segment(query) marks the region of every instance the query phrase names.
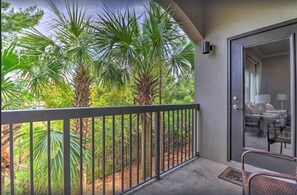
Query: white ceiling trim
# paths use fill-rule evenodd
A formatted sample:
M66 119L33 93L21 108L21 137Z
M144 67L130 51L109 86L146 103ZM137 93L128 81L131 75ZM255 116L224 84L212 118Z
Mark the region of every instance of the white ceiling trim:
M270 54L265 55L261 52L259 48L255 47L252 47L253 50L263 59L268 58L282 56L291 54L289 53L291 52L281 52Z

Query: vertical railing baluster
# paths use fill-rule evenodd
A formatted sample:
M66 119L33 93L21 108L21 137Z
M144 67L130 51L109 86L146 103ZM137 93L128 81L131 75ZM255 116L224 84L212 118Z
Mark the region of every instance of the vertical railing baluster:
M115 115L113 115L112 118L112 194L115 194Z
M140 154L139 156L140 145L139 141L140 137L139 128L139 112L137 115L137 184L139 184L139 160Z
M187 110L183 109L183 132L182 130L183 136L183 144L182 155L181 153L182 157L184 163L186 160L185 156L186 150L186 111Z
M163 111L162 114L163 115L162 120L161 122L163 123L162 130L162 143L163 147L161 148L163 148L162 153L162 157L163 155L162 160L162 171L166 170L165 169L165 111Z
M195 109L195 130L194 128L195 134L195 151L194 149L195 153L194 155L197 156L199 151L197 149L199 143L198 142L198 111L199 110Z
M168 129L167 127L168 135L167 140L168 144L167 142L168 146L168 149L167 147L168 153L168 155L167 162L168 160L167 164L168 162L167 166L169 170L170 166L170 111L168 111L167 115Z
M174 127L175 129L174 121L175 123L174 116L175 116L174 113L175 113L173 109L172 112L172 167L176 166L175 165L175 161L174 157L175 159L174 155L175 143L174 145L175 140L175 136L174 133L175 135L174 131L175 130Z
M129 185L131 189L132 185L132 114L130 114L129 117L129 127L130 125L129 130L129 151L130 149L129 154Z
M105 154L105 116L103 116L103 125L102 140L103 138L102 142L103 146L102 156L103 160L102 165L102 170L103 186L103 195L105 195L106 189L104 188L106 188L105 184L106 186L105 182L106 184L105 178L106 180L105 173L105 163L106 159Z
M155 136L155 171L156 179L159 179L160 177L160 123L161 125L160 120L160 112L158 112L160 111L156 112L155 118L156 122L155 127L156 127Z
M192 152L191 157L194 157L194 109L192 109L192 130L191 128L192 134Z
M2 124L1 122L0 136L0 159L2 159ZM2 184L2 176L1 178L2 174L2 167L0 162L0 184ZM3 190L4 191L2 187L0 190L0 195L2 195Z
M183 114L184 110L181 110L181 162L183 162L183 146L184 142L183 141L184 137L183 136L184 126L184 122L183 118L184 120L183 116L184 118Z
M177 124L177 130L176 128L177 134L177 164L179 164L179 110L177 110L177 122L176 120Z
M33 124L34 123L30 122L30 194L33 195L34 195L34 167L33 163L34 159L33 152Z
M188 160L190 158L190 154L191 148L190 150L191 144L190 145L191 141L190 143L191 137L191 113L189 108L188 113Z
M153 119L153 116L151 111L150 116L150 147L149 145L150 149L150 176L152 179L152 164L153 152L153 148L152 133L153 129L152 127L153 121L152 123Z
M51 195L51 132L50 121L47 121L47 143L48 141L47 146L47 155L49 156L47 156L48 172L48 194Z
M144 169L143 172L143 179L145 182L146 178L146 163L147 165L146 160L146 125L147 127L146 122L146 113L144 113L144 133L143 131L144 135L144 142L142 143L144 148L144 154L141 154L145 157L144 158L143 166L144 164L143 169Z
M79 119L80 125L80 166L79 164L80 170L80 192L78 193L83 194L83 122L82 118Z
M187 134L188 120L188 113L186 108L185 110L185 153L184 157L185 155L185 160L187 160Z
M70 194L71 192L70 169L70 119L64 119L63 140L63 152L64 160L63 164L64 172L64 179L63 177L64 183L64 194Z
M51 171L51 122L49 121L47 121L47 193L50 195L51 195L52 191L52 179L51 174L52 176Z
M121 189L123 193L124 190L124 115L121 115Z
M94 185L95 181L95 156L94 158L95 154L95 123L94 119L95 120L93 116L92 118L92 133L91 131L92 136L91 141L92 147L91 151L92 155L92 168L91 166L92 172L92 195L96 194L95 193L95 183Z
M13 151L14 147L14 139L13 124L9 124L9 128L10 142L10 182L11 194L14 194L14 155Z

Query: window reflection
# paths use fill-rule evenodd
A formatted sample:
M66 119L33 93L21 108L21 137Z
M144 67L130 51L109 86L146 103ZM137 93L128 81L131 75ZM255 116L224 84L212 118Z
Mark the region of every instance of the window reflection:
M287 39L272 42L251 47L245 49L244 54L245 58L244 62L245 72L244 70L245 94L245 146L291 155L291 118L290 113L291 109L290 100L290 53L289 40Z

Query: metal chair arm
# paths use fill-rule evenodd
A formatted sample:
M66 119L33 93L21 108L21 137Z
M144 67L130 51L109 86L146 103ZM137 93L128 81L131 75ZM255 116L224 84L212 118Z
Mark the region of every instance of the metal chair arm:
M275 157L280 158L285 160L289 160L292 161L297 160L297 158L295 157L290 156L288 155L282 154L260 150L248 148L248 150L243 153L241 157L242 166L242 170L245 171L245 166L244 168L245 163L245 159L246 155L252 153L257 154L261 154L267 156Z
M252 179L258 176L266 176L276 178L278 178L290 180L295 180L293 181L297 182L297 180L296 176L289 175L285 174L270 172L261 172L263 171L255 173L254 173L249 176L248 179L248 183L250 183Z

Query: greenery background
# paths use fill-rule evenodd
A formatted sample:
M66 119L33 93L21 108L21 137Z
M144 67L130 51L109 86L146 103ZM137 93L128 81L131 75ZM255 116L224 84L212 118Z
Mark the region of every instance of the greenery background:
M97 33L93 34L94 29L88 28L83 24L96 25L80 11L75 11L76 5L69 3L69 13L65 16L54 3L49 3L49 8L57 16L58 20L53 22L60 26L53 36L45 36L35 29L45 12L36 6L20 9L14 9L9 3L1 1L1 8L2 17L1 24L2 47L1 58L1 110L18 109L55 108L77 107L82 105L95 107L100 106L111 106L143 104L176 104L193 103L194 91L193 59L194 53L192 44L182 32L177 23L171 19L170 15L158 6L154 4L150 4L146 18L142 24L133 14L126 12L115 15L106 8L105 14L99 17ZM16 189L18 193L29 192L29 164L30 132L29 123L15 126L15 137L14 156L16 160L15 167L16 173L15 177ZM34 151L34 182L37 193L46 193L47 179L39 180L47 177L47 122L34 123L33 147ZM60 181L63 175L62 166L63 153L62 148L63 137L62 132L62 121L52 121L50 135L51 141L52 187L58 192L64 187ZM79 136L74 128L71 134L71 166L72 184L76 185L79 178L77 167L79 167ZM139 79L138 87L148 83L142 82L148 77L155 83L150 91L145 102L139 99L139 89L135 86ZM102 153L102 120L97 120L96 125L96 147L95 156L100 157ZM106 122L106 154L112 154L112 122L109 118ZM3 169L2 174L3 190L9 191L9 171ZM90 164L90 148L85 145L83 159L85 164ZM94 49L100 54L100 59L106 59L101 61L96 69L91 68L98 59L94 57ZM78 75L82 73L81 85L77 86L70 75ZM117 124L115 135L116 143L120 143L121 138L120 131ZM9 165L9 158L2 154L1 166ZM84 88L87 95L79 99L79 90ZM136 64L130 67L130 72L125 72L125 63ZM90 179L90 166L85 167L87 174L86 180ZM96 178L102 178L102 170L98 169L96 173ZM99 42L97 46L91 46L94 36ZM2 151L9 148L9 144L2 142ZM136 129L133 127L132 140L136 139ZM86 136L83 141L90 144L90 137ZM2 138L4 133L7 126L2 125ZM124 125L128 130L129 123L127 118ZM118 30L116 31L106 24L112 24ZM112 164L109 156L107 162L107 167ZM129 137L129 132L125 130L125 137ZM142 42L136 41L139 37L143 37ZM134 146L132 151L127 152L136 153ZM113 32L112 41L108 41ZM137 37L128 37L129 33ZM141 63L136 60L137 58L141 58ZM142 53L141 57L134 53ZM127 138L125 144L130 145ZM89 123L83 129L88 129ZM110 61L117 62L110 65ZM179 134L172 129L172 133ZM177 57L172 58L176 52ZM120 168L120 163L115 165ZM112 173L107 171L106 175ZM115 158L120 159L121 155ZM184 45L189 45L186 49ZM101 53L109 54L105 56ZM120 147L115 149L120 151Z

